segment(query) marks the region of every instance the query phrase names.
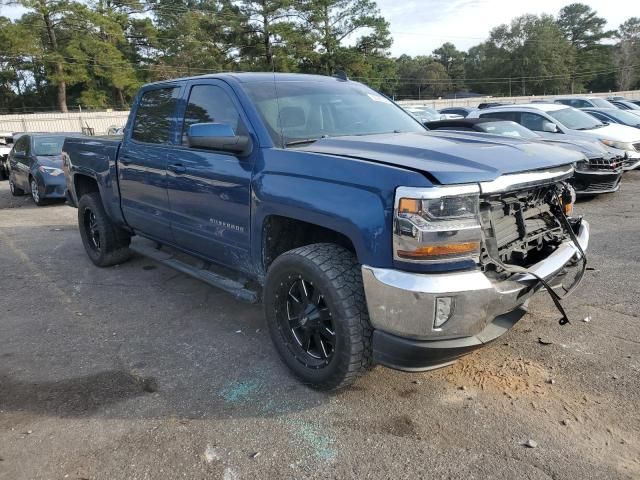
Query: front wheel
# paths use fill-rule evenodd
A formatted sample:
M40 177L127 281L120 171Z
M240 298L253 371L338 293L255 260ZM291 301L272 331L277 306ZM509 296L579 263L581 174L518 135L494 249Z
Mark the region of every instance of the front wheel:
M122 263L129 259L132 253L129 249L130 235L112 222L104 210L99 193L90 193L82 196L78 203L78 223L83 244L89 257L94 264L100 267L105 267Z
M267 274L264 293L264 308L270 334L277 350L283 360L296 376L311 387L324 390L339 389L351 384L358 376L366 371L371 363L371 328L366 307L360 267L354 254L342 247L332 244L314 244L288 251L276 259L270 267Z
M37 180L33 177L30 178L30 183L31 195L34 202L37 206L42 206L46 203L42 196Z

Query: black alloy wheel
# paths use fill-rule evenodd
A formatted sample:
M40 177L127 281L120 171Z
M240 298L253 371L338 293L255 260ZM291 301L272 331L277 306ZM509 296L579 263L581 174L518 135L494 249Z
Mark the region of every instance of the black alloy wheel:
M95 251L99 253L101 246L100 232L97 221L95 213L91 210L87 208L84 212L84 226L87 237L90 247Z
M329 364L336 347L336 334L331 312L320 289L311 282L300 276L300 277L284 284L280 288L282 293L277 296L284 301L284 305L277 310L282 331L290 336L292 352L298 361L308 367L315 368L321 368Z

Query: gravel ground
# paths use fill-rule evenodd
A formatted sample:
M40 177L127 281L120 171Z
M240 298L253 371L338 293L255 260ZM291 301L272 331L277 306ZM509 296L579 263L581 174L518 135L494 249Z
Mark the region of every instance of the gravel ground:
M11 198L6 182L0 182L0 479L325 478L640 479L640 327L638 316L640 297L640 211L634 206L640 193L640 172L626 173L620 193L581 202L577 208L591 222L590 268L579 291L565 301L573 324L559 327L557 313L546 295L537 295L530 304L530 311L509 334L451 367L428 373L408 374L377 367L353 387L337 394L317 393L297 383L280 362L267 335L260 307L237 303L229 295L141 257L109 270L95 268L85 255L76 226L76 210L60 204L37 208L28 197Z

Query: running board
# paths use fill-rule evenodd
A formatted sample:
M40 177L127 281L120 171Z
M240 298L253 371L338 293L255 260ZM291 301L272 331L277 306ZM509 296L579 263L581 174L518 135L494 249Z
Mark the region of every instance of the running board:
M207 269L192 265L177 258L177 256L168 251L163 250L146 245L142 245L138 242L133 243L128 247L133 251L141 255L152 259L164 265L190 276L200 280L212 286L220 289L232 294L235 298L252 304L258 302L259 297L257 292L248 288L242 283Z

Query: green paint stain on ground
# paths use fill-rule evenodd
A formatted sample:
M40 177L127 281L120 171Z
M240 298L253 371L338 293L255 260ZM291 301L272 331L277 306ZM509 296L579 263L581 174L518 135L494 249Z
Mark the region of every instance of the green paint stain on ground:
M291 422L295 428L297 436L298 436L306 442L312 450L315 456L319 459L327 461L333 461L338 453L330 446L334 443L334 440L324 435L318 433L310 424L300 421Z
M261 382L257 380L246 380L248 381L238 382L233 384L222 391L221 395L226 401L236 403L244 400L261 387Z

